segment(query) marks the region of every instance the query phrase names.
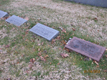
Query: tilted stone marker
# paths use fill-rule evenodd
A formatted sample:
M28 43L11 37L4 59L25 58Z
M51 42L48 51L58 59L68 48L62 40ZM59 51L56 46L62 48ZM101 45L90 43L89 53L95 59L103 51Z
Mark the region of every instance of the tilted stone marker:
M48 40L49 41L50 41L54 38L59 34L59 31L58 31L54 29L39 23L38 22L35 26L30 29L30 31Z
M82 39L75 37L72 38L74 39L69 40L67 44L66 43L65 48L67 48L76 52L81 53L81 54L91 58L97 61L99 61L101 58L106 49L106 48L92 43L88 41L86 41Z
M12 24L13 24L17 26L20 26L26 22L28 21L20 17L14 15L10 17L5 21Z
M4 17L8 16L8 13L0 10L0 19Z

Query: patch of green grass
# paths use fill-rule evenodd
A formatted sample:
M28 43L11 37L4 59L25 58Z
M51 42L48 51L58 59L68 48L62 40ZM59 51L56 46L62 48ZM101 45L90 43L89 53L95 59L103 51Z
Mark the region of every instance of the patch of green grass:
M10 2L10 0L0 0L0 6L3 5L4 5Z
M2 70L0 70L0 77L2 73Z
M29 28L31 28L37 24L33 23L30 22L30 24Z
M56 59L56 54L58 49L54 49L54 50L51 48L58 46L63 49L64 48L64 45L60 45L64 43L60 42L63 40L66 41L70 38L73 38L75 36L79 38L84 39L88 41L92 42L96 44L98 43L102 46L104 46L106 45L102 42L96 42L94 41L94 37L90 36L84 35L80 32L78 28L76 28L76 31L70 30L72 31L66 31L66 33L62 32L62 30L58 28L60 27L58 26L60 26L66 30L69 26L61 23L51 22L53 23L47 23L39 21L36 21L41 23L43 24L47 24L47 26L52 27L53 27L58 30L60 31L59 37L60 35L61 39L59 40L58 40L52 44L46 40L36 35L31 33L32 32L26 33L26 30L28 29L29 27L29 29L33 27L34 26L36 22L34 21L29 21L30 25L27 29L25 29L25 26L18 28L15 27L17 26L12 26L16 28L16 33L19 33L13 38L9 38L8 36L3 39L1 39L0 44L1 45L5 45L9 43L11 44L10 48L8 48L9 50L7 51L11 52L11 48L14 47L15 47L15 49L14 53L16 53L20 54L25 53L25 55L23 59L23 62L24 60L27 64L30 60L30 59L35 58L35 59L37 58L41 58L38 55L39 52L41 52L43 57L46 55L49 55L49 58L46 58L47 61L46 62L39 60L39 61L44 68L45 66L45 70L46 69L50 67L50 65L58 66L56 65L60 62L58 61L60 60ZM100 69L105 70L107 65L106 61L107 59L105 56L100 60L99 65L100 65L99 68L96 68L96 64L91 60L87 61L84 61L84 60L86 57L76 53L77 52L71 52L69 53L71 58L71 60L69 57L65 59L61 58L59 59L62 59L64 61L69 61L68 64L71 63L75 63L76 66L77 64L77 66L82 68L83 69L82 73L84 70L95 69ZM40 76L41 74L41 72L38 72L33 74L36 76ZM101 73L100 76L105 77L106 73ZM12 27L9 27L9 28L8 34L12 33L10 31ZM17 71L16 76L19 76L20 71ZM87 73L87 75L89 75L93 77L92 74ZM45 43L42 45L37 45L39 44L43 43L41 42ZM34 37L31 35L35 35L36 38L32 38ZM15 72L16 71L12 71L13 75ZM23 46L25 49L24 51L22 48ZM2 25L2 29L3 27L3 26L6 24ZM65 50L62 50L62 51L63 52ZM68 53L67 50L66 53ZM107 52L105 53L106 55L107 53ZM48 74L48 73L49 72L45 73ZM33 50L34 48L34 52ZM55 68L57 68L56 66ZM51 46L48 46L49 45Z
M65 0L52 0L56 2L64 1Z
M1 29L6 26L1 25L0 28Z
M38 55L34 53L32 54L29 56L24 58L26 59L24 59L26 63L30 62L30 59L34 58L34 57Z
M74 1L70 1L60 0L51 0L58 3L59 2L66 1L64 2L69 2L75 4L75 2Z
M16 77L19 77L20 75L20 71L19 69L16 73Z
M41 72L35 72L33 75L33 76L38 77L41 75Z
M0 45L7 45L9 42L9 37L7 36L3 38L1 42L0 40Z

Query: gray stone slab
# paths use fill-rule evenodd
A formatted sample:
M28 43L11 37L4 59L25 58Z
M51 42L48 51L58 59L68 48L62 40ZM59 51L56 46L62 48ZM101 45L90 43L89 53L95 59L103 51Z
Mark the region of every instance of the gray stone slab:
M77 3L88 4L89 5L102 7L106 7L107 9L107 0L64 0L67 1L73 1Z
M59 31L58 31L54 29L39 23L38 22L35 26L30 29L30 31L48 40L49 41L50 41L54 38L59 34Z
M0 19L8 15L8 13L0 10Z
M84 55L93 59L97 61L99 61L102 56L104 53L106 49L106 48L95 44L88 41L86 41L82 39L75 37L72 38L74 39L69 40L67 44L66 43L65 48L67 48L71 50L75 51L82 54L83 55Z
M13 24L17 26L20 26L26 22L28 21L20 17L14 15L10 17L5 21L12 24Z

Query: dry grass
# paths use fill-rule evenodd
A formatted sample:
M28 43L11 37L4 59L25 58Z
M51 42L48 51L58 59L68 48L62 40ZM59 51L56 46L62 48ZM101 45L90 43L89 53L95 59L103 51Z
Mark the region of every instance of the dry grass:
M51 0L40 0L42 1L34 0L29 1L27 0L14 0L10 5L5 8L11 13L11 11L14 13L18 14L27 15L27 16L36 20L38 19L42 19L40 20L47 23L58 22L56 23L61 23L69 25L73 24L75 27L79 27L79 31L80 29L81 33L86 34L86 33L92 36L94 36L96 41L98 40L101 41L107 40L107 36L106 35L107 33L104 32L103 29L107 30L106 25L107 25L106 20L107 22L107 9L94 7L90 6L76 4L64 2L59 2L61 3L54 2ZM95 19L93 18L97 18L98 20L99 21L95 21Z
M10 13L10 15L16 14L14 15L26 16L30 18L30 21L28 22L28 26L24 25L21 27L16 27L10 24L5 23L2 19L0 22L0 37L1 41L0 52L0 59L1 57L0 64L0 71L1 77L0 75L0 80L4 80L5 79L10 78L13 80L36 80L34 79L43 80L74 80L98 80L105 79L97 74L92 74L88 75L82 74L84 72L82 68L75 65L79 62L76 62L78 57L80 59L81 56L77 55L78 54L70 53L68 52L63 49L64 47L61 42L60 40L56 40L56 42L52 44L49 42L37 36L35 36L36 38L37 39L33 38L31 33L26 34L26 30L27 30L32 27L30 23L37 24L34 22L42 22L47 25L56 29L60 27L64 28L68 31L66 32L69 33L72 31L72 28L75 28L77 32L73 32L73 33L91 36L90 38L94 38L95 41L100 42L98 43L103 42L107 40L107 26L106 28L107 22L106 24L107 18L107 9L105 8L100 8L89 6L71 3L65 2L64 1L58 2L54 2L51 0L30 0L32 1L26 0L11 0L11 3L8 3L8 5L9 6L5 5L0 6L0 9ZM49 55L49 59L48 57L46 62L41 61L39 56L36 55L40 52L38 51L41 51L43 56ZM62 58L58 55L61 53L66 53L70 55L70 57L65 59ZM34 58L37 60L32 64L31 62L29 63L30 59L31 59ZM62 36L62 38L64 34L61 32L60 36ZM6 48L6 45L10 45L10 47ZM92 69L101 69L95 67ZM107 45L105 42L104 46L107 47ZM90 66L95 64L90 63ZM100 74L103 75L103 72ZM43 46L42 42L44 42Z

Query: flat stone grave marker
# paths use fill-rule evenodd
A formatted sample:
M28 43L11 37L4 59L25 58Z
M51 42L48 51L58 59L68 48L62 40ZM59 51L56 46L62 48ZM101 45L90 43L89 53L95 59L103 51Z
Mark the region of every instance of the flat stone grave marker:
M86 56L91 58L97 61L99 61L101 58L106 49L106 48L95 44L88 41L86 41L82 39L75 37L72 38L74 39L69 40L65 46L65 48L67 48L74 51Z
M8 13L0 10L0 19L6 16L8 16Z
M24 19L15 15L14 15L10 17L5 21L7 22L15 25L16 26L20 26L26 22L28 21Z
M54 38L59 34L59 31L58 31L54 29L39 23L38 22L35 26L30 29L30 31L48 40L49 41L50 41Z

